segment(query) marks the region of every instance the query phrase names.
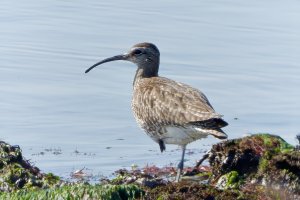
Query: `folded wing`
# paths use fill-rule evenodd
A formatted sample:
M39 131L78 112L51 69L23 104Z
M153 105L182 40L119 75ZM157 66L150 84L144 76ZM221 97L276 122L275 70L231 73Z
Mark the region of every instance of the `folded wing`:
M185 84L179 83L163 77L156 77L158 78L145 79L141 80L138 87L134 88L134 96L132 105L135 112L136 117L143 120L147 125L179 125L181 126L191 124L205 127L220 128L227 125L227 123L221 119L221 115L215 112L213 108L204 94L198 90Z

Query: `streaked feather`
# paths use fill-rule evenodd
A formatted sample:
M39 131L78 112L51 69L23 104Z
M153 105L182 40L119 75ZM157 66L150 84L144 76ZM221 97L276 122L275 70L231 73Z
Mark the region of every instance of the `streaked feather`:
M215 118L221 118L221 115L215 112L205 95L198 90L187 85L162 77L153 77L151 78L145 78L141 79L135 84L133 96L132 107L136 118L142 120L142 122L148 125L184 125L191 122L206 121Z

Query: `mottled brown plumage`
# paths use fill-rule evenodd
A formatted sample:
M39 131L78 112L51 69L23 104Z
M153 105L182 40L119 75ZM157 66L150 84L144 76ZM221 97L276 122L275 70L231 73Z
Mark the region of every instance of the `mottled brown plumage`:
M150 43L140 43L133 46L128 53L108 58L97 63L86 70L86 73L98 65L115 60L127 60L137 64L137 69L133 84L133 88L132 109L137 122L153 140L159 144L161 151L165 151L165 144L176 144L181 146L183 150L182 157L178 167L179 168L176 180L178 181L183 167L185 149L187 144L196 140L212 135L223 140L228 136L220 129L228 124L222 119L220 114L216 113L204 94L198 90L188 85L171 80L170 79L158 76L160 54L158 48L154 45Z
M154 141L162 140L164 142L163 128L167 126L185 127L192 126L198 126L212 132L211 134L221 138L225 136L223 132L218 129L228 124L221 119L221 115L217 114L212 107L205 95L198 90L184 84L162 77L153 77L151 78L139 78L139 80L135 82L132 103L132 107L134 115L140 125ZM185 145L192 141L183 139L176 144ZM215 119L220 119L219 122ZM217 129L220 133L216 132ZM221 126L218 124L224 124ZM199 136L203 136L200 133Z

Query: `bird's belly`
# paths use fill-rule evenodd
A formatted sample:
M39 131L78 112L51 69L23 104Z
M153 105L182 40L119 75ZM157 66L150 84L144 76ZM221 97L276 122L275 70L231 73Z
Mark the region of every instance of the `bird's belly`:
M193 126L184 127L176 126L164 126L166 127L161 127L155 132L150 132L152 133L147 132L150 137L154 140L156 141L161 140L166 144L170 144L185 145L192 142L202 138L205 138L209 135L204 131L200 131L202 130Z
M193 126L185 127L168 126L166 127L165 128L166 131L165 131L162 136L163 140L166 144L173 144L184 145L192 142L202 138L206 138L208 134L204 132L200 131L194 127Z

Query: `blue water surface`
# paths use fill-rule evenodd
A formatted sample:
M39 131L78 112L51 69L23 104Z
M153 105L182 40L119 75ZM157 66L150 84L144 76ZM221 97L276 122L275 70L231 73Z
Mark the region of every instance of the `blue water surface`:
M161 53L160 75L164 76L192 85L205 93L214 107L230 125L224 129L231 138L237 138L251 133L266 132L279 135L292 144L296 144L295 135L300 133L300 66L300 2L295 0L281 1L262 0L246 1L222 1L214 0L175 2L170 0L141 2L136 0L96 1L46 0L42 1L28 0L23 2L14 0L2 0L0 4L0 139L10 143L20 145L23 150L23 154L45 172L52 172L67 178L71 171L85 167L94 174L107 175L122 167L129 168L133 163L139 166L152 165L164 166L179 163L180 153L178 147L169 145L166 152L161 154L158 146L138 128L131 112L132 81L135 73L135 66L127 62L112 62L97 68L88 74L84 74L85 69L101 59L126 52L131 46L137 43L147 41L157 45ZM210 146L219 140L211 137L205 140L194 142L188 146L187 165L192 166Z

